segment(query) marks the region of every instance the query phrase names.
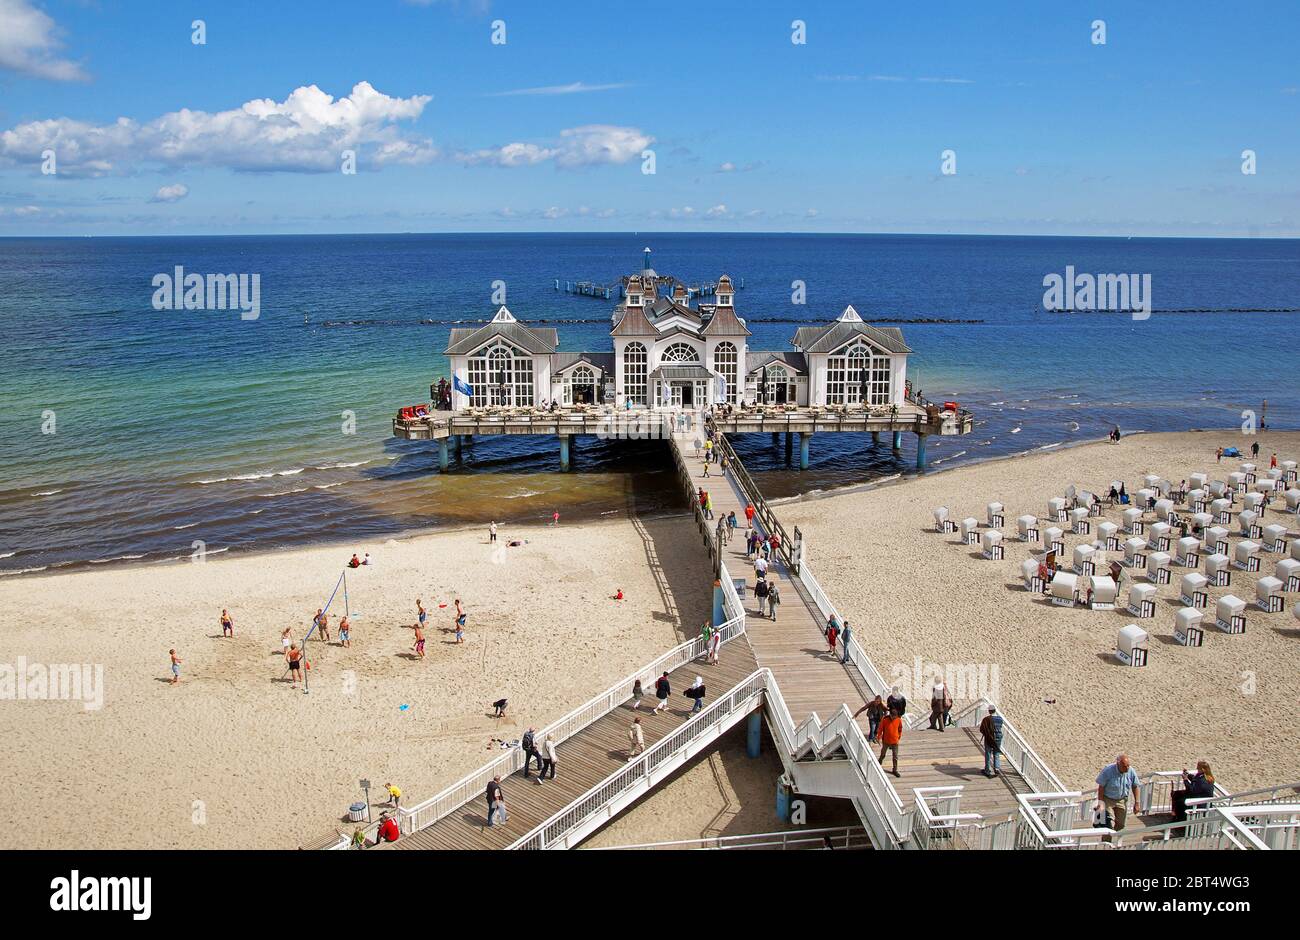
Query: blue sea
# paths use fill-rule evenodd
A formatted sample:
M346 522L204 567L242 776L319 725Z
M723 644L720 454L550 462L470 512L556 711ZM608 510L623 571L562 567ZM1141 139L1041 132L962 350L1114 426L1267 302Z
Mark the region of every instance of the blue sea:
M1293 332L1300 303L1300 242L1290 240L1135 239L1044 237L631 234L430 235L0 239L0 572L32 573L114 562L154 563L187 558L199 541L209 553L351 539L494 519L593 518L672 510L677 501L662 442L579 442L572 474L559 474L557 442L543 438L478 439L448 474L438 474L435 445L391 439L391 417L401 405L427 400L429 384L448 371L442 353L450 328L491 317L493 281L505 281L508 306L519 319L558 327L563 349L607 349L611 302L556 292L555 279L612 282L639 267L645 245L657 270L694 284L728 273L743 283L736 305L752 330L751 348L788 349L796 324L829 322L850 302L868 321L899 324L914 351L909 374L928 399L958 401L976 414L974 434L929 442L932 469L1100 438L1116 423L1126 432L1239 427L1244 410L1266 411L1270 427L1297 428L1300 403ZM781 497L913 472L913 437L898 457L863 435L827 435L814 441L811 470L795 471L766 434L736 442L769 496ZM1141 322L1119 313L1047 313L1042 279L1069 266L1080 272L1151 274L1154 313ZM152 278L180 266L190 273L259 273L261 316L244 321L237 311L154 310ZM806 284L806 305L791 304L793 281Z

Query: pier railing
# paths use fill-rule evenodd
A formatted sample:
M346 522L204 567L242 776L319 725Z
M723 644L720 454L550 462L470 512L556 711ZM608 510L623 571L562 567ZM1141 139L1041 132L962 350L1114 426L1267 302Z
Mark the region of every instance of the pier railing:
M728 461L728 469L733 475L747 501L754 506L756 516L768 534L776 533L780 539L779 552L791 572L798 573L798 560L794 554L794 542L776 516L740 459L725 434L717 434L719 448Z
M636 850L733 850L756 849L779 850L855 849L871 848L870 838L863 826L843 826L811 829L802 828L786 831L730 836L717 836L688 840L681 840L602 847L594 847L591 851Z

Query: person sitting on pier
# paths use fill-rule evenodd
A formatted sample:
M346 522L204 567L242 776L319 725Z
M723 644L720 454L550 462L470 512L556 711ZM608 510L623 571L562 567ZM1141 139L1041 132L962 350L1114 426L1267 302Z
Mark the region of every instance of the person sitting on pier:
M1182 772L1183 789L1174 790L1171 795L1174 817L1174 822L1185 822L1187 818L1186 804L1188 799L1214 796L1214 777L1207 761L1199 760L1196 766L1197 770L1196 774L1191 774L1184 768Z

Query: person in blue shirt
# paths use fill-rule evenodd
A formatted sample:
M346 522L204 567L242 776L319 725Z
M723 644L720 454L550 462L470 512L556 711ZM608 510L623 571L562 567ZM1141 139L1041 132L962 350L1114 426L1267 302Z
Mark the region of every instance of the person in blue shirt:
M1106 766L1097 776L1097 799L1114 818L1113 830L1122 830L1126 822L1128 797L1131 791L1135 813L1139 806L1139 783L1137 774L1133 769L1127 755L1120 754L1112 764Z

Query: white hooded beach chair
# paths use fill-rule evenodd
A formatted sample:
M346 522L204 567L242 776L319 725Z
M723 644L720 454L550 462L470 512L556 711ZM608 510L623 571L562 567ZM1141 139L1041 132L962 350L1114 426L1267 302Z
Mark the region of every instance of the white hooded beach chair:
M1148 580L1153 583L1158 585L1169 584L1171 577L1170 567L1171 557L1168 553L1161 551L1148 554L1147 559L1146 571Z
M1191 536L1186 536L1177 541L1175 555L1179 564L1185 567L1193 568L1198 567L1201 544L1199 539Z
M1220 587L1230 585L1231 581L1230 560L1226 554L1214 553L1206 556L1204 570L1208 583L1212 586Z
M1293 488L1284 492L1284 497L1285 505L1288 511L1300 514L1300 488Z
M1240 491L1245 489L1247 485L1246 476L1245 472L1234 472L1229 474L1228 481L1232 489ZM1216 495L1222 495L1222 487ZM1213 492L1213 485L1210 490Z
M1283 475L1284 479L1290 482L1297 482L1298 468L1297 461L1291 460L1284 460L1281 465L1283 470Z
M1193 572L1182 576L1180 584L1180 598L1186 606L1202 609L1208 606L1207 578L1202 574Z
M1284 609L1283 584L1279 579L1271 576L1260 578L1256 585L1256 606L1268 613L1280 612Z
M1116 658L1126 666L1137 667L1146 666L1149 649L1148 633L1136 624L1129 624L1119 630L1116 647Z
M963 540L966 544L975 545L979 543L978 524L978 520L974 517L968 517L961 522L961 531Z
M1039 535L1037 517L1031 514L1026 514L1017 518L1017 528L1021 541L1033 541L1038 539Z
M1147 545L1145 538L1135 536L1126 540L1123 544L1124 556L1124 564L1131 568L1145 568L1146 563Z
M1051 551L1055 551L1059 554L1063 554L1065 549L1063 538L1064 534L1063 530L1058 527L1048 527L1040 529L1040 533L1041 542L1045 550Z
M1286 526L1278 524L1271 524L1263 527L1262 531L1263 545L1264 550L1271 553L1284 554L1287 550L1287 538L1289 530Z
M1208 474L1201 472L1195 472L1190 474L1188 478L1189 482L1189 488L1193 489L1204 488L1209 480Z
M1068 503L1066 499L1059 497L1053 497L1048 500L1048 519L1057 522L1062 522L1066 521L1066 512L1068 507Z
M1250 540L1244 540L1237 543L1234 550L1234 566L1239 569L1252 572L1260 570L1259 547L1258 543Z
M1075 575L1064 571L1057 571L1050 584L1050 594L1052 603L1061 606L1074 606L1077 596L1077 579Z
M1098 537L1096 545L1100 548L1115 551L1120 550L1119 528L1115 523L1108 521L1101 521L1097 527Z
M1186 607L1177 611L1175 615L1174 637L1177 643L1189 647L1203 647L1204 637L1202 624L1203 616L1201 611L1194 608Z
M1158 474L1146 474L1143 478L1144 487L1155 490L1162 479Z
M1237 514L1238 528L1238 534L1245 537L1257 539L1262 536L1262 530L1258 522L1259 514L1255 510L1246 509Z
M1283 586L1283 590L1289 593L1300 591L1300 560L1289 558L1276 562L1273 575Z
M1095 569L1092 559L1097 550L1091 545L1084 544L1075 547L1073 554L1073 569L1078 575L1091 576Z
M991 560L1003 560L1005 549L1002 543L1003 539L1003 534L995 529L989 529L984 531L981 537L982 550L984 558Z
M1085 507L1077 507L1070 510L1068 515L1071 525L1071 529L1074 534L1090 534L1091 526L1088 520L1090 510Z
M1143 534L1145 528L1142 521L1143 513L1141 509L1137 508L1130 508L1123 511L1122 516L1123 524L1125 531L1135 535Z
M1000 529L1004 524L1004 508L1002 503L998 502L989 502L986 508L988 526Z
M1028 590L1041 590L1041 585L1034 584L1037 579L1039 562L1033 558L1022 560L1019 567L1021 579Z
M1203 513L1210 498L1209 491L1203 488L1194 488L1188 492L1187 497L1188 508L1195 513Z
M936 532L944 533L956 531L956 525L949 520L949 510L945 507L937 507L933 512Z
M1171 541L1171 528L1168 523L1158 522L1150 525L1148 529L1148 546L1154 551L1168 551Z
M1118 587L1113 579L1107 575L1095 575L1088 578L1088 598L1091 609L1096 610L1109 610L1115 608L1118 592Z
M1133 582L1130 587L1128 598L1128 610L1133 616L1144 619L1154 618L1157 593L1156 586L1145 583Z
M1211 513L1217 522L1225 525L1230 523L1230 519L1231 501L1225 498L1220 498L1212 501L1210 508Z
M1229 551L1229 530L1222 526L1212 526L1204 531L1203 541L1207 552L1213 552L1227 555Z
M1246 627L1245 616L1246 602L1231 594L1219 598L1216 604L1216 626L1225 633L1234 634L1244 633Z

